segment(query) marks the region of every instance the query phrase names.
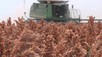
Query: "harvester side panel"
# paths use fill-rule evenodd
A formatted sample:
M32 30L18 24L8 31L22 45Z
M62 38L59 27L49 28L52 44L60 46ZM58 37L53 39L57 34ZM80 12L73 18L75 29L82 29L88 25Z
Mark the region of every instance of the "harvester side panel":
M30 17L39 19L40 18L51 18L52 16L52 6L49 4L44 4L38 3L34 3L31 7L30 13Z

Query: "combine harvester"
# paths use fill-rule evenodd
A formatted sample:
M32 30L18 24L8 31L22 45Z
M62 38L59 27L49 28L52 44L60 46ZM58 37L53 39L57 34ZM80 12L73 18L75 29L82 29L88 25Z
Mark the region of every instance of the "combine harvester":
M79 18L81 17L80 11L76 9L75 10L73 5L71 10L70 11L69 6L68 2L67 4L68 0L37 0L40 2L38 3L33 3L30 10L30 18L34 18L33 19L38 21L42 19L46 20L47 22L51 21L58 22L63 22L74 21L80 23L82 21L88 21L88 19L83 19ZM96 19L93 21L102 21L102 19Z

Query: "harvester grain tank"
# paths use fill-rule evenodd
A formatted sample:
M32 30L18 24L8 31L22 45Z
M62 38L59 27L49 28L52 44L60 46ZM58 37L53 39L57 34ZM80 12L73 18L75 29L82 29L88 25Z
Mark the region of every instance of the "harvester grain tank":
M79 18L74 18L70 17L69 3L68 5L67 1L68 3L68 0L37 0L40 2L38 3L33 3L30 10L30 16L31 18L35 18L37 20L45 19L47 21L51 21L60 22L64 22L72 20L78 21L81 19Z
M48 2L46 3L61 3L68 2L68 0L37 0L42 3Z

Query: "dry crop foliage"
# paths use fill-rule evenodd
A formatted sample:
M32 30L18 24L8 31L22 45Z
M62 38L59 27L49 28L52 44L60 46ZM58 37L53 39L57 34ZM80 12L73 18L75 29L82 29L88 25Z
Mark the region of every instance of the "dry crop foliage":
M0 24L0 57L102 57L102 24L101 22L93 23L94 24L90 25L90 20L89 23L82 23L78 24L74 22L70 22L62 24L63 23L58 23L50 22L48 23L43 21L43 20L39 22L35 22L32 20L28 20L30 21L25 22L23 18L17 18L19 19L14 21L17 23L13 23L12 24L11 19L10 17L7 22L3 21Z

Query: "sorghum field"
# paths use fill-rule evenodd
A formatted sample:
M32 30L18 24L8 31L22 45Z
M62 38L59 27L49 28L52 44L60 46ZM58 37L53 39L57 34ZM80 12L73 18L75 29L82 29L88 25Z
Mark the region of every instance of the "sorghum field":
M11 18L10 18L6 21L8 22L4 21L0 22L0 57L102 57L102 23L100 22L95 23L94 21L90 21L89 19L88 23L77 23L73 22L61 23L50 22L46 22L43 20L39 21L41 22L36 22L32 20L27 21L25 22L23 18L17 18L19 19L14 21L16 22L14 23L11 22Z

